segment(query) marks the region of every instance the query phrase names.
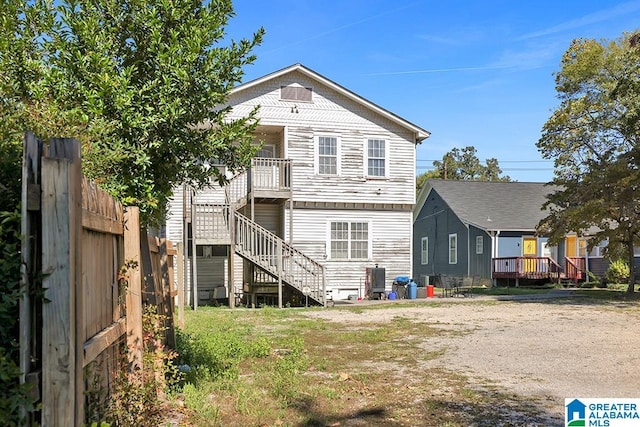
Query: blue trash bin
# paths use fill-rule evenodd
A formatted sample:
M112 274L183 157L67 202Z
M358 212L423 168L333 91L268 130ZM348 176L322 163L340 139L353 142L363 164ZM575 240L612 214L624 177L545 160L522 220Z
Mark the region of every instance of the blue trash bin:
M416 299L417 297L417 284L415 281L411 280L408 284L408 298L411 299Z

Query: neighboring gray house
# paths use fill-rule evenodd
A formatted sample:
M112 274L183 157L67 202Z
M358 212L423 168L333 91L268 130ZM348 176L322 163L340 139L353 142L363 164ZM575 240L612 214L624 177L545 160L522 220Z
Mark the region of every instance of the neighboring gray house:
M213 187L194 194L177 187L166 227L168 238L188 247L187 286L198 297L192 303L199 304L231 295L243 297L252 303L278 305L304 302L306 293L311 301L325 303L325 290L332 291L333 299L346 299L351 295L363 296L367 282L366 269L377 266L386 269L386 286L390 290L393 277L412 273L412 211L415 201L415 147L429 136L429 132L382 108L302 65L296 64L234 88L228 100L232 118L245 116L258 105L260 122L255 135L255 143L263 146L250 169L233 177L225 188Z
M541 209L553 187L540 183L442 180L428 180L419 193L414 211L413 264L413 277L422 283L433 282L436 275L476 277L494 280L549 279L561 273L568 274L565 263L558 264L559 255L567 258L569 263L581 263L577 260L578 240L575 236L559 247L547 246L547 238L535 235L536 224L547 215ZM568 244L573 245L567 252Z

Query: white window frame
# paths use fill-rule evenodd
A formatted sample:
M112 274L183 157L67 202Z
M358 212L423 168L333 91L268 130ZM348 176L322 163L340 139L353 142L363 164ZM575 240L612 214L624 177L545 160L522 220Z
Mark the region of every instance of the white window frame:
M327 235L326 237L327 259L340 261L361 260L372 260L372 232L371 221L358 219L344 219L332 219L327 221ZM346 238L347 245L347 257L342 258L338 257L334 257L332 247L332 223L347 223L347 240ZM352 257L352 253L353 249L352 242L361 240L352 240L353 224L366 224L367 228L367 253L366 258L358 258Z
M368 178L377 179L383 179L389 177L389 141L387 138L379 137L367 137L364 142L364 176ZM384 175L371 175L369 172L369 145L371 141L384 141L384 157L372 157L372 159L380 159L384 161Z
M457 244L458 240L457 237L457 233L452 233L454 234L449 234L448 239L448 254L449 264L457 264L457 250L458 246Z
M314 171L315 175L326 176L341 176L341 139L339 136L330 134L322 134L315 136L314 141ZM336 138L336 174L321 174L319 169L320 163L320 154L319 152L320 138Z
M427 265L428 263L428 251L429 253L428 246L428 237L422 237L421 242L421 265Z
M484 240L482 235L478 235L477 237L476 235L476 254L483 254L483 248L484 250L483 243L484 245Z

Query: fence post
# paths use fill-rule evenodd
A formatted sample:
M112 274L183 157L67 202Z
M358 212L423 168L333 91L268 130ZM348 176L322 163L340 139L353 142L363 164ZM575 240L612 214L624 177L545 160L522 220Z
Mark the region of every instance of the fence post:
M80 148L78 141L62 139L52 140L48 151L51 158L42 158L42 270L45 276L42 285L46 292L45 296L49 302L42 305L42 370L43 374L42 425L82 425L84 410L83 377L83 357L80 331L84 331L83 315L76 316L76 312L82 313L82 294L75 291L81 286L82 276L81 256L82 210Z
M177 288L178 320L179 327L182 329L184 328L184 281L185 277L184 272L184 258L183 243L179 242L177 245L177 278L178 282L177 284Z
M166 329L165 333L167 345L174 350L176 346L174 323L174 316L173 316L175 304L174 300L173 271L173 258L176 252L173 248L171 241L164 238L161 239L155 238L158 243L159 254L161 263L161 275L162 281L161 286L162 298L164 309L162 314L165 316L164 323Z
M126 296L126 316L127 342L129 362L134 368L141 369L142 365L143 340L142 333L142 288L141 284L142 280L141 273L142 263L140 245L140 232L139 211L139 207L127 207L124 214L125 223L124 236L124 255L125 261L128 265L127 273L128 277L128 284Z
M22 263L21 270L21 280L22 292L19 309L20 335L20 383L30 382L35 386L31 396L37 401L41 399L39 375L36 370L32 373L32 360L41 360L40 354L35 354L39 346L32 347L32 335L34 331L34 326L31 322L35 303L30 299L30 293L33 289L33 279L32 274L39 270L38 261L40 257L37 251L41 246L39 242L40 237L41 183L41 170L42 142L36 139L34 134L26 132L24 142L22 174L21 233L22 237L21 248ZM26 417L26 411L21 414Z

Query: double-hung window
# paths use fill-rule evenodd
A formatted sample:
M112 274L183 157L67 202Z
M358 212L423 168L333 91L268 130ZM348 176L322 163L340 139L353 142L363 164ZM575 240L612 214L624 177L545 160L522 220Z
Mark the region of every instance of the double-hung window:
M317 137L317 173L321 175L339 175L339 142L337 137L323 136Z
M387 175L386 154L387 156L386 142L384 139L367 139L367 176L374 177L384 177Z
M370 238L369 225L367 222L358 222L336 221L330 223L330 243L331 251L330 255L331 259L369 259Z
M484 241L483 236L476 236L476 254L483 254L484 244L483 239Z
M423 237L421 240L421 264L424 265L428 264L428 237Z
M449 264L457 264L457 234L449 234L449 242L448 246L449 258Z

